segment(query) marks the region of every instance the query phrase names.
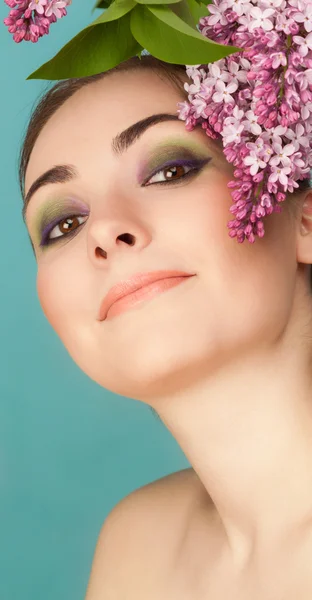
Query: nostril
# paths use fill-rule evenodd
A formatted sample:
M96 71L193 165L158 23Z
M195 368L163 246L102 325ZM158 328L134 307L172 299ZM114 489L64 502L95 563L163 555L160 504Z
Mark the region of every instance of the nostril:
M107 252L98 247L96 249L96 256L101 255L99 256L104 256L104 258L107 258Z
M135 242L134 237L132 234L124 233L126 234L122 234L116 239L121 239L119 240L124 241L132 246Z

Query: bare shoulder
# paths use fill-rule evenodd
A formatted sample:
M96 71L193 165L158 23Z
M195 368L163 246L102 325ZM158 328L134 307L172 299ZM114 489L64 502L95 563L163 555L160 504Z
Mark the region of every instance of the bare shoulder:
M106 519L100 532L95 551L88 588L85 600L99 600L105 597L115 600L130 598L129 587L137 590L137 599L139 596L140 582L145 590L147 584L156 585L159 581L159 577L164 577L174 561L184 535L185 525L189 511L196 497L199 479L193 469L189 468L168 475L134 490L114 507Z

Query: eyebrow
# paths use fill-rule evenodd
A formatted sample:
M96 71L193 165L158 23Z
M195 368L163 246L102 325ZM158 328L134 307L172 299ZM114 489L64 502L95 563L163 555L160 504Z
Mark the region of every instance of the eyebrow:
M120 133L113 138L111 146L114 154L118 156L125 152L135 141L139 139L146 130L152 126L165 121L175 121L180 120L178 115L166 113L158 113L150 116L135 123ZM78 177L78 173L76 169L73 165L56 165L38 177L32 184L25 198L22 213L23 219L25 223L27 208L32 197L40 188L48 184L66 183Z

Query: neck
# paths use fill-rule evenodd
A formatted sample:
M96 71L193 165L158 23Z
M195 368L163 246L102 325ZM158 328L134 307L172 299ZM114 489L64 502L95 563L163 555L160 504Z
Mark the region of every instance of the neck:
M312 516L312 411L310 358L302 344L297 346L279 340L275 347L259 349L229 364L200 381L198 376L196 386L162 400L157 405L157 412L175 438L199 477L207 493L207 500L212 501L224 528L226 538L237 563L249 562L251 555L264 555L297 534L310 523Z

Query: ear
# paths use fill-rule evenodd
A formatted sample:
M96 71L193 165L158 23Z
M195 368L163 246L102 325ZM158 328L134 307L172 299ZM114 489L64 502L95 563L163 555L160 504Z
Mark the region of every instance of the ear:
M312 264L312 190L309 190L303 197L299 212L298 224L297 239L297 260L299 263Z

